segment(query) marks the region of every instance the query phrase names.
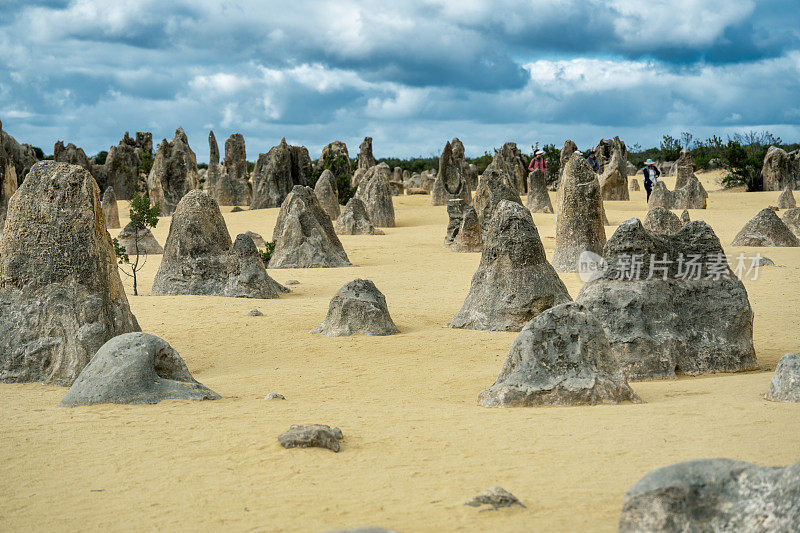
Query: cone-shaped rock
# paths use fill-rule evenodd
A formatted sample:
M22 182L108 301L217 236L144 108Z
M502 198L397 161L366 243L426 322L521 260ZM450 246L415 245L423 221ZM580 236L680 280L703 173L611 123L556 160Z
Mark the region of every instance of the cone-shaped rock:
M640 186L638 180L635 178L631 178L629 181L629 190L632 191L641 191Z
M351 198L337 219L335 226L335 233L342 235L382 235L382 231L375 229L370 220L363 202L357 198Z
M544 175L540 169L537 169L528 174L528 191L526 207L533 213L547 213L552 214L554 211L547 188Z
M764 531L796 532L800 517L800 462L784 467L760 466L736 460L718 458L691 460L651 471L630 488L625 495L618 529L619 533L650 532L715 532L728 531L747 532Z
M780 148L775 146L771 146L766 153L762 169L762 174L764 190L779 191L788 187L792 189L798 189L800 186L800 149L789 153Z
M557 200L556 245L553 257L553 265L558 272L576 272L579 256L585 251L601 254L606 240L605 236L603 203L600 193L600 186L596 175L580 153L575 153L567 163L559 188Z
M603 256L607 268L594 279L584 284L576 300L593 312L603 325L615 356L630 379L675 378L676 372L692 375L706 373L750 370L757 367L752 338L753 314L744 285L729 268L722 246L710 226L701 221L689 222L673 235L661 235L645 230L637 218L621 224L606 245Z
M331 300L326 318L312 333L323 334L329 336L349 336L355 334L384 336L398 333L399 331L390 316L384 296L371 280L357 279L344 285Z
M389 181L391 174L388 165L382 163L369 169L358 187L354 196L363 202L372 224L377 227L395 227L395 214L392 197L389 188Z
M311 175L311 161L306 148L302 146L289 146L284 137L277 146L273 147L265 154L260 154L252 174L252 191L250 209L261 209L281 206L293 187L297 185L306 186Z
M608 340L599 321L579 303L571 302L556 306L541 313L526 324L512 345L503 368L494 384L478 396L478 404L488 407L518 407L548 405L574 405L615 404L627 401L642 402L628 385L611 351Z
M444 244L450 246L460 230L464 212L464 203L462 199L450 199L447 204L447 211L449 219L445 237Z
M469 253L482 251L483 247L482 232L474 206L465 206L460 223L459 230L452 242L451 248L451 252Z
M491 220L493 215L501 201L507 200L522 205L522 201L517 191L516 187L510 180L508 174L498 171L496 168L488 167L481 177L477 188L473 202L482 231L485 232Z
M131 198L133 192L146 185L146 176L140 176L140 172L144 172L143 165L146 160L152 158L152 134L148 132L136 132L135 139L130 137L126 131L123 138L116 146L110 147L102 170L106 188L113 187L117 198L127 200Z
M172 218L163 257L152 287L151 295L208 295L253 298L277 298L280 292L279 285L267 275L254 243L249 236L241 233L233 244L216 200L202 191L196 190L188 193L181 201Z
M492 168L501 173L506 175L510 186L516 190L519 195L526 193L528 169L521 152L517 147L516 143L512 142L506 142L496 154L487 169Z
M560 152L559 181L563 174L565 166L571 157L578 149L577 145L572 140L568 139L565 142Z
M448 140L439 159L439 169L432 187L431 194L432 205L446 205L450 199L460 198L468 205L471 201L471 193L465 177L463 174L463 168L453 153L451 144Z
M199 177L195 153L189 147L187 137L183 129L179 127L176 131L173 139L168 143L165 138L159 146L149 175L147 180L149 196L153 203L159 202L161 216L172 215L180 199L188 192L199 187Z
M352 173L351 168L348 150L346 144L340 141L333 141L323 148L319 159L316 163L316 168L319 173L326 169L330 169L335 178L341 176L352 177Z
M373 155L372 146L373 139L370 137L365 137L360 145L357 163L357 169L367 170L371 167L377 165Z
M9 203L8 216L0 246L0 357L0 381L9 382L37 381L59 385L70 385L100 347L109 339L123 333L138 331L139 327L130 309L119 274L111 239L106 229L99 191L95 181L86 170L74 165L46 161L35 164Z
M314 187L314 191L321 205L332 221L336 220L340 214L340 208L337 187L335 178L331 170L325 169L319 177Z
M115 229L121 227L117 202L115 193L113 187L108 187L105 191L102 198L102 205L106 223L106 227L110 229Z
M234 133L225 142L225 166L210 163L206 181L206 189L211 196L220 205L247 205L251 203L251 185L248 180L245 141L241 133ZM216 158L220 157L217 152Z
M649 209L642 224L644 228L652 232L665 235L672 234L680 230L683 224L676 214L660 206Z
M219 395L198 382L192 377L183 359L166 341L154 335L139 332L119 335L106 342L83 370L59 404L63 407L108 403L125 404L154 404L166 399L209 400L220 399Z
M792 208L785 211L781 218L784 223L797 238L800 239L800 208Z
M311 188L298 185L294 187L282 205L273 234L275 245L269 264L270 268L320 268L352 266L334 230L332 222L320 204Z
M465 149L463 143L456 137L451 140L451 147L453 159L462 167L462 174L467 184L468 189L471 191L477 187L478 179L477 167L467 163L465 156Z
M500 202L485 233L483 251L479 267L472 279L470 291L461 309L449 323L450 327L471 329L519 331L527 321L549 308L571 300L566 288L551 265L547 261L542 243L529 211L519 204L508 200Z
M781 209L790 209L796 207L796 201L793 194L792 190L787 186L784 190L779 196L777 202L777 207Z
M690 216L688 210L684 209L682 213L681 212L680 220L682 224L685 224L691 221Z
M625 144L618 136L613 139L601 139L594 150L599 168L598 174L602 175L605 174L609 166L618 170L621 176L627 177L627 149Z
M800 246L798 239L773 210L766 208L758 213L754 218L747 222L736 236L731 244L733 246L792 247Z
M768 391L765 396L766 399L774 401L793 402L800 402L800 353L794 354L786 354L780 360L771 381Z
M705 209L707 206L707 193L702 185L693 173L687 179L686 184L682 187L670 192L663 180L655 183L648 203L648 210L658 206L668 209Z
M616 201L626 201L630 199L627 180L626 176L622 175L617 167L614 163L614 158L618 157L616 153L612 157L612 163L606 166L606 170L600 177L600 187L603 200Z
M681 151L679 158L676 162L676 171L677 175L675 188L678 189L684 187L688 182L694 171L693 163L691 153L685 149Z
M135 233L131 224L129 222L118 235L117 239L119 244L125 248L126 253L130 256L136 255L138 248L138 253L142 255L156 255L163 254L163 248L157 241L149 228L141 228Z

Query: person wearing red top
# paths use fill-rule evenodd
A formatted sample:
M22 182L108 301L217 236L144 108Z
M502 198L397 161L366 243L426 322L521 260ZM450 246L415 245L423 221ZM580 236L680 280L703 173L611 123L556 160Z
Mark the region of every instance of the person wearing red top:
M530 173L537 169L541 170L545 175L547 172L547 164L543 157L544 153L542 150L537 150L534 155L528 169Z

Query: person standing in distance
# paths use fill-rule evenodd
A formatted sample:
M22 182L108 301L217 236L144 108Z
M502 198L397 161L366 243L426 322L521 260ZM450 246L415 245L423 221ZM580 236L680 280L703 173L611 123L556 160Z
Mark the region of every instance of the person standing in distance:
M647 199L648 202L653 187L658 180L661 174L652 159L648 158L645 162L645 166L642 171L644 176L643 180Z

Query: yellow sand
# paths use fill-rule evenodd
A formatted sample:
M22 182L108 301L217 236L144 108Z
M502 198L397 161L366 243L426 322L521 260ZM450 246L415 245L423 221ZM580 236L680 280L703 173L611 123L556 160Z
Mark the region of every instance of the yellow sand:
M476 406L476 394L493 383L515 334L447 329L442 327L460 308L481 255L451 253L441 245L447 220L444 207L431 207L429 196L395 197L398 225L383 236L342 236L354 268L269 271L277 281L300 280L290 295L267 301L210 297L133 297L130 280L123 276L132 308L144 331L162 336L178 350L197 379L224 396L215 402L168 401L148 406L105 405L68 409L56 407L66 389L36 384L0 385L0 530L186 530L315 531L375 524L404 531L454 531L615 530L624 492L649 470L691 458L723 456L763 464L785 465L800 460L800 406L763 400L777 360L785 353L799 351L800 249L725 249L730 253L759 251L780 266L762 269L760 280L745 281L755 313L755 344L762 371L632 384L646 404L590 407L492 409ZM401 334L388 337L329 338L308 333L324 318L330 298L341 285L357 277L372 279L385 295ZM726 246L749 218L777 199L778 193L710 192L707 211L692 211L690 216L708 221ZM345 435L342 451L281 449L276 437L293 423L321 423L339 426ZM527 507L480 513L462 502L496 484L514 493ZM251 229L270 239L278 209L233 213L224 214L232 235ZM605 203L612 224L646 213L642 190L629 202ZM534 216L548 254L553 250L555 215ZM152 256L141 277L141 293L148 294L158 263ZM575 297L582 284L576 275L562 276ZM163 219L154 233L163 245L168 231L169 219ZM719 188L714 174L701 177L709 190ZM284 393L287 401L264 401L265 393ZM253 306L265 313L263 317L244 316Z

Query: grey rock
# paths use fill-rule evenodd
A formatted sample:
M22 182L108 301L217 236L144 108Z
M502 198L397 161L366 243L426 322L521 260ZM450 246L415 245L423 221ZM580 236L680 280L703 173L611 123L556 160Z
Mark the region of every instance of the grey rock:
M662 176L665 177L672 176L676 174L676 162L672 162L666 161L668 162L659 162L658 167Z
M752 265L755 266L759 267L766 266L775 266L775 263L770 258L759 256L758 256L753 259Z
M576 272L579 256L585 251L601 254L606 240L604 225L604 212L598 179L586 160L579 153L575 153L566 164L559 188L557 199L556 242L553 258L553 265L558 272Z
M365 137L359 147L359 153L357 161L357 169L367 170L371 167L376 165L372 150L372 137Z
M483 243L481 227L475 210L473 206L465 206L458 232L453 240L451 247L451 252L468 253L477 252L481 252L483 248Z
M53 157L53 161L79 166L87 170L92 174L92 167L88 158L82 148L76 147L72 142L66 145L60 140L54 144Z
M351 167L348 150L346 144L340 141L333 141L323 148L319 159L316 164L317 172L321 173L327 168L331 171L335 178L341 176L352 177Z
M142 228L135 232L132 225L129 222L117 236L118 243L125 248L126 253L130 256L134 256L138 253L142 255L158 255L163 254L163 248L157 241L149 228Z
M781 209L788 209L795 208L797 205L792 190L787 186L784 190L779 196L777 202L777 207Z
M684 209L681 214L680 218L681 224L685 224L691 221L690 216L688 210Z
M267 394L264 398L266 400L286 400L285 396L279 393L272 392Z
M27 144L21 144L17 142L15 138L2 129L2 123L0 120L0 171L2 179L0 183L6 184L6 179L12 167L17 180L17 187L21 184L25 177L37 160L33 147Z
M449 219L444 242L446 246L450 246L460 230L464 211L464 201L459 198L448 200L447 207L447 211Z
M356 190L354 197L362 201L372 224L377 227L395 227L395 214L392 197L389 188L389 178L391 174L388 165L382 163L369 169Z
M533 213L546 213L550 214L554 213L553 208L545 181L545 177L543 173L539 168L528 174L528 191L526 207Z
M777 366L765 398L772 401L795 402L800 402L800 353L794 354L786 354L780 360Z
M387 307L385 297L370 280L357 279L344 285L331 300L326 318L312 333L323 334L330 337L343 336L349 336L354 334L384 336L399 333L398 329L392 320Z
M683 224L677 215L662 207L658 206L648 210L646 215L642 224L644 228L652 232L665 235L672 234L680 230Z
M599 178L601 194L603 200L614 201L626 201L630 199L627 178L621 174L617 168L612 164L608 164L605 172Z
M792 208L785 211L781 218L783 222L792 232L800 240L800 208Z
M467 184L467 188L471 191L477 187L478 178L477 167L466 162L465 151L463 143L456 137L450 141L453 160L461 167L461 174Z
M571 301L566 288L551 265L547 261L542 243L529 211L518 203L505 200L500 202L484 235L484 245L480 264L472 279L470 290L461 309L449 323L448 327L485 330L518 331L531 319L552 306Z
M338 197L338 193L336 181L334 175L331 170L325 169L319 177L314 187L314 191L321 205L332 221L336 220L340 214L340 207Z
M229 178L240 182L244 182L248 181L246 153L246 147L244 138L241 133L234 133L225 141L225 157L224 161L226 172ZM237 202L241 204L247 202Z
M339 441L343 439L343 434L339 428L332 428L327 425L313 424L311 425L292 425L289 430L285 432L278 437L281 446L288 449L298 447L302 448L313 447L327 448L337 453L340 449L340 445Z
M467 501L465 505L474 507L489 506L480 511L495 510L505 507L510 507L516 505L526 508L513 494L498 486L494 486Z
M641 191L640 186L638 180L635 178L631 178L629 181L629 190L632 191Z
M436 206L441 205L446 205L450 199L459 198L463 200L465 204L471 203L471 195L470 190L463 172L463 167L458 159L453 155L451 142L447 141L439 160L439 169L431 190L431 203Z
M681 151L679 158L676 162L676 174L677 176L675 188L679 189L685 186L688 182L694 171L693 160L690 152L686 149Z
M634 165L629 162L627 162L626 166L627 170L627 174L628 176L632 176L636 174L637 173L637 169ZM630 185L630 190L638 190L640 189L635 189L631 186Z
M740 461L719 458L692 460L657 469L647 474L625 493L619 524L619 532L694 531L742 531L753 532L782 531L786 532L795 531L800 523L800 463L785 467L759 466Z
M115 229L121 227L117 202L115 192L113 187L108 187L104 192L101 203L105 217L106 227L110 229Z
M559 183L562 176L567 163L573 154L579 150L575 142L569 139L565 141L565 142L560 151L560 161L558 177Z
M752 336L753 314L744 285L729 268L721 244L710 226L702 221L692 221L670 236L648 232L636 218L621 224L605 246L603 258L608 268L583 286L576 299L597 316L606 331L613 352L629 379L675 378L677 372L692 375L706 373L751 370L757 368ZM640 269L632 267L634 257Z
M14 195L18 187L18 182L15 163L11 155L5 149L3 143L0 143L0 233L4 226L7 213L9 199ZM0 141L5 134L0 130Z
M708 195L703 186L699 181L693 173L688 177L685 185L670 192L663 180L654 184L648 204L649 209L659 206L669 209L705 209L707 205L707 199Z
M762 169L762 174L764 190L780 191L788 187L795 190L800 188L800 149L789 153L780 148L775 146L771 146L765 155L764 162Z
M526 193L528 172L526 163L521 152L513 142L506 142L496 154L488 167L487 165L487 171L491 168L506 176L510 186L516 190L519 195Z
M115 146L110 147L102 171L106 188L113 187L118 199L129 200L134 192L147 188L144 163L144 159L153 158L152 147L152 134L148 132L136 132L135 139L130 137L126 131L121 141Z
M297 280L292 279L285 281L285 285L296 285L301 283Z
M619 139L619 136L612 139L601 139L598 143L594 150L599 167L598 174L602 176L607 173L608 168L616 169L622 177L627 177L627 149L625 143Z
M404 185L402 181L397 181L393 180L388 183L389 189L391 196L402 196L404 193Z
M769 208L765 208L758 213L754 218L747 222L734 239L730 245L734 246L791 247L796 247L800 246L800 241L775 212Z
M482 232L485 233L490 221L500 202L505 200L517 203L522 205L522 201L517 191L516 185L512 182L507 173L498 170L490 165L480 178L473 202Z
M123 404L154 404L167 399L200 400L216 400L221 396L197 381L191 376L183 359L166 341L154 335L138 332L119 335L106 342L97 352L72 385L59 405L65 407L108 403Z
M111 239L106 229L99 189L88 171L75 165L46 161L35 164L9 203L8 215L0 247L0 382L39 382L58 385L70 385L100 347L112 337L141 329L130 309L119 274Z
M253 308L247 312L247 316L251 316L255 317L259 316L263 316L263 313L259 310L255 308Z
M231 213L236 213L244 211L241 207L237 206L235 206L231 209Z
M503 368L494 384L479 394L478 403L486 407L526 407L546 405L578 405L615 404L628 401L642 402L631 389L622 374L600 322L582 304L571 302L550 308L528 322L512 345Z
M195 190L189 192L180 202L172 218L163 257L152 286L151 295L209 295L244 298L277 298L281 292L289 291L268 276L253 240L245 234L240 234L233 244L217 202L203 191Z
M357 198L351 198L336 221L335 228L335 233L342 235L379 235L384 233L380 230L378 230L372 225L363 202Z
M249 205L251 201L251 186L247 172L246 149L244 138L240 133L232 134L225 142L225 160L224 165L219 165L219 151L212 131L209 135L210 151L212 155L210 159L208 172L206 177L205 188L209 195L216 200L219 205Z
M252 178L252 196L250 209L256 209L280 207L294 187L298 185L307 186L311 173L311 162L306 148L301 146L289 146L284 137L281 142L264 154L260 154L253 171Z
M168 142L164 139L159 146L147 180L149 196L154 203L159 202L161 216L171 215L184 195L190 191L199 187L199 177L195 153L190 149L185 132L180 126L176 131L173 139Z
M269 263L269 268L323 268L352 266L334 230L331 220L320 204L312 188L296 185L282 203L273 234L275 245Z
M410 187L405 189L405 194L408 195L427 195L431 193L427 190L422 188L414 187Z
M260 234L247 230L244 234L252 239L257 248L266 248L266 242Z

